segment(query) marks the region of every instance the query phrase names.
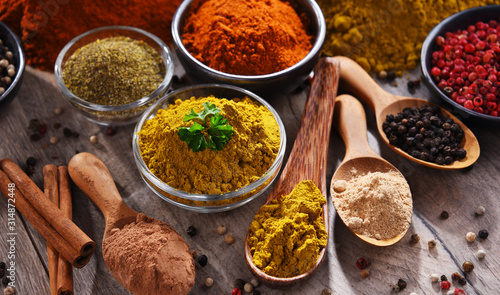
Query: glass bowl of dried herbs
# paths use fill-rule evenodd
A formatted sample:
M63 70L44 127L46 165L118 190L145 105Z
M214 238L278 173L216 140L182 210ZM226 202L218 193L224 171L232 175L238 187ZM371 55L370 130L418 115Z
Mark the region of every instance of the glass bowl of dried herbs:
M73 39L62 49L57 58L54 71L59 88L64 97L89 120L102 125L123 125L135 123L149 106L166 93L171 84L174 72L174 65L169 48L162 40L150 33L137 28L125 26L112 26L98 28L87 32Z
M141 176L149 188L162 199L181 208L203 213L221 212L231 210L247 203L268 191L278 174L283 161L286 147L286 137L285 128L279 114L262 98L251 92L236 86L217 84L200 84L185 87L169 93L147 109L135 128L132 141L134 159Z

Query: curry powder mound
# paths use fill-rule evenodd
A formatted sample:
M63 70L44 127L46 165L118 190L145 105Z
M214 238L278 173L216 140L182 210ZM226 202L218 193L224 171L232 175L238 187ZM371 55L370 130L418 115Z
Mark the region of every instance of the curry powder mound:
M323 52L329 55L342 55L350 57L360 64L367 71L379 72L383 70L399 70L398 75L402 75L402 70L409 70L415 68L419 63L422 44L431 29L448 16L471 7L492 4L498 4L498 0L417 0L413 1L393 0L347 0L343 1L331 0L317 0L324 14L327 26L327 32Z
M254 102L248 98L227 100L210 96L202 98L192 98L184 101L177 100L166 108L158 110L155 117L145 122L139 134L139 146L141 155L146 165L153 174L172 187L186 192L202 194L221 194L239 189L259 179L271 166L277 156L280 146L280 134L279 127L272 113L265 107ZM235 131L232 137L220 152L209 149L197 152L190 150L186 142L181 141L177 133L179 127L190 127L192 122L183 122L184 116L190 113L191 109L198 113L202 110L204 102L211 102L221 109L220 114L225 118Z
M311 180L305 180L296 185L290 194L274 200L269 205L264 205L251 223L248 243L253 257L253 263L267 274L276 277L291 277L299 275L307 271L314 266L318 259L321 251L327 244L327 234L322 216L323 206L326 202L321 192Z

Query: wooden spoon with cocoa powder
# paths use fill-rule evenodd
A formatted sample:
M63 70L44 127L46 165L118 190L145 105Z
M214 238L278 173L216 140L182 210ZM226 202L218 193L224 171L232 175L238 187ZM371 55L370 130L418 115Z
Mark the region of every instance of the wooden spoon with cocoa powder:
M404 180L404 176L390 163L374 152L370 147L367 140L367 129L365 113L363 107L359 101L353 97L348 95L341 95L337 97L335 106L334 123L343 139L346 146L346 152L343 160L332 177L330 190L333 201L335 195L334 186L335 181L343 180L349 182L354 176L352 171L356 171L356 175L363 175L369 172L384 172L396 171ZM349 228L354 234L362 240L372 245L379 246L389 246L394 244L403 238L407 231L410 225L397 235L388 239L377 239L357 233ZM340 218L346 223L345 219L339 214Z
M194 284L195 278L195 272L194 261L187 244L178 233L169 226L162 222L146 216L133 210L124 203L107 168L103 162L93 154L87 153L79 153L70 160L68 167L69 174L75 183L101 210L105 219L105 228L103 240L103 256L110 272L118 282L135 294L183 294L187 294ZM124 234L133 235L133 237L123 239Z

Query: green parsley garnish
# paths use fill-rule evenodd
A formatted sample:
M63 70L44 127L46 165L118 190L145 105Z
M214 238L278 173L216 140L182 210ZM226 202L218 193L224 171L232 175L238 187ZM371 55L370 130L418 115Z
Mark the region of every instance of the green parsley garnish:
M232 126L228 125L228 120L223 118L223 116L219 114L220 110L219 108L209 102L203 103L204 109L199 113L195 113L192 108L190 113L184 117L183 121L197 120L201 121L201 124L195 121L191 127L179 127L178 135L181 140L187 142L189 148L196 152L205 150L207 147L214 151L218 150L222 150L224 145L229 141L234 132ZM209 117L208 125L206 122Z

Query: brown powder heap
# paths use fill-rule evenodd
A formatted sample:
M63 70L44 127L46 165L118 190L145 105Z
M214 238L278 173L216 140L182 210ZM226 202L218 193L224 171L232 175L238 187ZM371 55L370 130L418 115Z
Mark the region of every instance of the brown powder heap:
M332 191L332 198L337 212L351 230L359 234L378 239L387 239L392 238L403 232L410 226L412 213L412 199L410 189L404 177L396 171L385 172L370 172L364 175L353 177L348 183L344 180L338 180L334 181Z
M192 13L186 20L183 36L183 43L190 54L203 63L216 70L232 74L245 75L262 75L281 71L297 63L307 55L312 47L311 36L307 35L305 27L296 11L289 3L278 0L209 0L203 2L199 1L193 4Z
M195 283L195 271L194 262L188 246L179 234L166 224L140 213L135 222L127 225L121 230L116 230L103 241L103 254L106 264L118 282L136 295L153 295L157 294L168 295L176 295L187 294Z

